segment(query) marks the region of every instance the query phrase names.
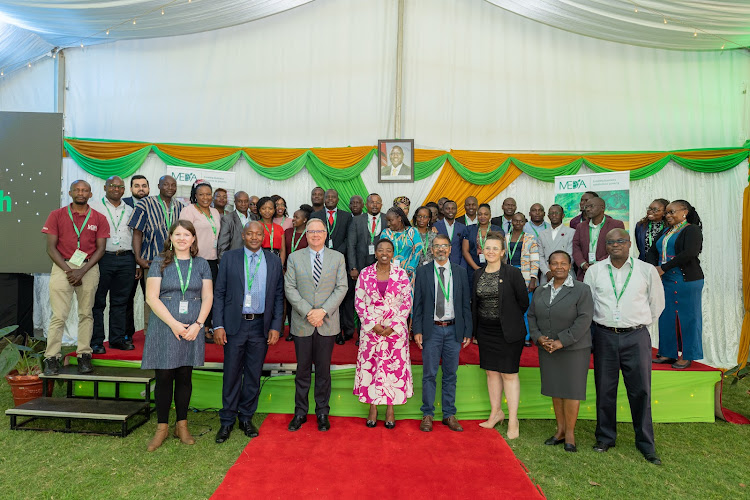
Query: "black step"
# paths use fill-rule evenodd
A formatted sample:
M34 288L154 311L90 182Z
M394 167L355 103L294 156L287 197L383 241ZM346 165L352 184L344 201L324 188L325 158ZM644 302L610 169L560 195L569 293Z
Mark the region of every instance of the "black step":
M102 382L141 383L147 383L155 379L155 374L154 370L144 370L137 368L102 366L94 365L94 369L93 373L85 374L78 373L78 369L76 365L62 366L58 375L40 375L40 378L58 380L77 380L91 382L97 381Z
M35 399L14 408L7 409L5 413L9 416L14 415L18 416L83 419L91 419L123 422L145 409L148 405L143 401L128 401L58 398L45 397Z

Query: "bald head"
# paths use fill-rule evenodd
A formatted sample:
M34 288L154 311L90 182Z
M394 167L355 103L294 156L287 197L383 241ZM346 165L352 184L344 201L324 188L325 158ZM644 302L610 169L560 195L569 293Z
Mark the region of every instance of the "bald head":
M610 257L612 264L619 268L628 258L631 246L631 242L629 234L623 228L614 228L606 234L606 250Z

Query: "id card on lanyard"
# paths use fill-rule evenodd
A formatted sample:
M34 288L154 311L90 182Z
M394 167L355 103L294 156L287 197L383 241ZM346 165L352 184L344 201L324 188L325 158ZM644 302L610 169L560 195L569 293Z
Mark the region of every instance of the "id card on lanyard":
M188 270L187 279L183 281L183 278L179 264L177 259L175 257L175 267L176 265L181 290L182 294L182 299L179 304L179 314L187 314L189 307L189 302L185 298L185 294L188 288L192 272L193 262L192 256L189 262L189 266Z
M613 318L615 322L621 322L621 311L619 305L620 300L622 297L628 285L632 275L633 271L633 259L631 256L630 261L631 267L622 288L618 294L614 277L612 271L612 266L610 263L608 266L609 274L614 295L616 300L616 304L613 313Z
M84 262L88 255L84 252L80 250L80 240L82 232L85 227L90 217L92 211L90 207L89 208L86 216L80 229L76 225L73 219L72 211L69 204L68 209L68 214L70 219L72 223L77 236L77 248L76 250L68 261L76 266L81 266Z
M251 291L254 280L257 275L261 262L263 258L263 254L260 250L260 254L257 260L254 271L252 275L250 275L250 260L246 252L245 255L245 260L246 282L247 286L246 287L245 300L244 298L243 308L248 308L248 309L252 307L252 302Z

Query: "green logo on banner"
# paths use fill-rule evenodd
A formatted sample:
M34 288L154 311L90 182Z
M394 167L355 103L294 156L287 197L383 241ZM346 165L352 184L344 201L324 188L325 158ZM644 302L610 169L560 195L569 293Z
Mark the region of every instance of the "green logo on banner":
M573 180L564 182L560 181L558 186L560 190L567 190L565 191L573 190L577 190L583 188L588 188L585 182L582 178L577 180Z
M5 194L3 190L0 190L0 212L5 212L3 211L12 212L12 200L10 196Z

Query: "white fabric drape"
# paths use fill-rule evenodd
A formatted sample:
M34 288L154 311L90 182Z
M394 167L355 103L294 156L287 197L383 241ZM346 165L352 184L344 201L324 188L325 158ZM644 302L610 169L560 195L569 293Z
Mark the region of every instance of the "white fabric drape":
M685 199L695 206L703 221L704 243L701 262L706 278L703 296L703 341L705 362L713 366L728 368L735 365L743 313L741 289L740 254L741 219L742 190L737 188L746 182L747 161L733 169L719 174L695 173L670 162L660 173L646 179L632 182L630 194L630 214L631 228L645 213L645 209L654 198ZM280 194L286 199L290 212L302 203L309 203L310 190L316 185L305 169L290 181L271 181L257 174L242 160L232 169L237 175L237 188L258 196ZM532 203L540 202L547 208L554 202L554 185L523 175L490 203L494 214L500 214L502 201L505 197L515 197L519 211L527 213ZM407 195L412 201L412 209L416 208L430 189L439 171L431 178L412 184L377 184L377 167L374 161L362 174L369 191L382 194L385 211L396 195ZM34 327L46 330L51 316L48 298L48 275L35 275ZM90 181L95 198L103 196L103 181L87 174L70 159L63 161L63 185L68 185L74 180L81 178ZM149 179L153 195L157 192L156 185L159 177L165 173L167 167L156 155L150 155L140 172ZM66 327L65 342L74 342L77 324L75 301ZM142 328L142 293L136 292L136 329ZM655 327L652 336L656 347L658 336ZM65 192L61 199L61 205L69 202ZM581 173L591 173L584 167Z
M11 75L0 78L0 111L55 112L54 95L55 89L54 66L55 60L48 58L33 64L31 68L24 68Z

